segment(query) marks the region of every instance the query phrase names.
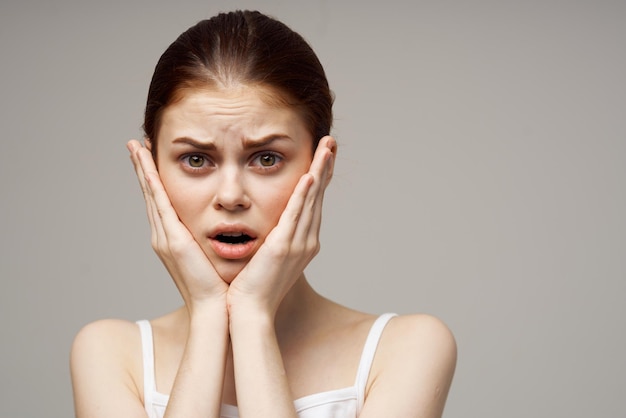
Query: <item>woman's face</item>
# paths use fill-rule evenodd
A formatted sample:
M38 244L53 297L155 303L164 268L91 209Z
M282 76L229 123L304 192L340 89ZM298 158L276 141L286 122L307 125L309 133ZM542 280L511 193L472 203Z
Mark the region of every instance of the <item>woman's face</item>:
M162 181L180 220L189 230L223 279L230 283L256 252L278 221L300 177L307 172L312 160L312 137L296 111L284 106L268 104L268 90L258 87L241 87L236 89L218 90L197 89L187 92L181 100L167 107L164 111L157 139L158 143L157 163Z

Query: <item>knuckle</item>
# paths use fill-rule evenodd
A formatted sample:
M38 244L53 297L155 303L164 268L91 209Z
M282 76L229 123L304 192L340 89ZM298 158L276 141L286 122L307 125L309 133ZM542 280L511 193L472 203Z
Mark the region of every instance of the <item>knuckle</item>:
M156 209L157 211L157 213L160 218L164 218L166 215L166 209L157 205Z
M153 232L151 236L151 246L154 251L158 253L159 251L159 242L158 235L155 233L157 232Z
M317 240L316 240L312 247L312 251L313 255L317 255L319 253L321 249L321 245L319 241Z
M320 245L319 240L312 238L307 241L305 248L305 252L314 256L318 254L320 250Z

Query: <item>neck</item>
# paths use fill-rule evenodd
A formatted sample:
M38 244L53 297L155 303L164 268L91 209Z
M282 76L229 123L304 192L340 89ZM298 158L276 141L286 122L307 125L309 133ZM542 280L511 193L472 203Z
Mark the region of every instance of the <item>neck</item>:
M326 300L313 289L308 282L302 273L300 277L294 284L283 300L276 314L275 321L275 328L278 336L288 334L293 335L296 329L300 329L307 328L315 319L315 314L320 312L320 307Z

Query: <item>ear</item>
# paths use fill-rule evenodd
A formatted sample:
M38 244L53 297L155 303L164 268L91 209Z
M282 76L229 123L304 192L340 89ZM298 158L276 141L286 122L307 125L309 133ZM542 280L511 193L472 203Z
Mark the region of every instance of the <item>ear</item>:
M146 137L144 137L144 146L150 153L151 154L157 169L158 171L158 162L157 157L155 154L155 150L153 142L150 138Z
M334 167L336 159L337 153L337 144L334 138L330 136L328 136L323 139L326 141L326 146L330 149L332 154L330 158L330 167L327 175L326 182L326 186L328 186L333 177Z
M150 138L146 137L144 137L144 145L152 154L153 145L152 141Z

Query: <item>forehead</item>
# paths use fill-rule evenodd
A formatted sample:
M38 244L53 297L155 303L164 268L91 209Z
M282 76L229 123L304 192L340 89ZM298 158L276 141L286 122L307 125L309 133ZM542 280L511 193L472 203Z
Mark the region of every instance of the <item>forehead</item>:
M157 140L175 137L185 136L208 139L214 139L231 136L256 137L279 133L290 136L309 136L302 116L274 91L266 87L242 85L225 89L193 88L182 90L174 103L164 109Z

